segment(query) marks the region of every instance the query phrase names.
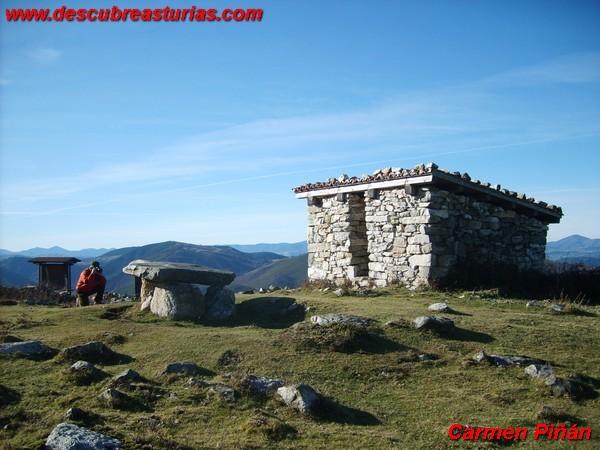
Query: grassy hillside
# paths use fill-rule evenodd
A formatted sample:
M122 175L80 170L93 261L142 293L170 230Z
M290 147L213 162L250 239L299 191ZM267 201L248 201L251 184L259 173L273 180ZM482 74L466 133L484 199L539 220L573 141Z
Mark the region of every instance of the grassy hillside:
M336 297L330 293L299 291L285 295L238 296L238 319L225 327L163 320L138 312L135 305L114 321L103 318L108 305L82 309L15 306L0 306L1 327L10 334L29 339L41 339L56 349L94 339L105 331L123 336L124 343L110 345L114 350L134 358L129 364L102 367L112 375L130 366L165 389L149 411L123 412L102 406L96 398L107 382L77 387L63 375L67 365L55 358L49 361L7 360L0 363L0 383L21 395L18 402L4 407L0 413L0 440L6 449L37 449L71 405L99 414L90 427L123 440L127 449L153 449L272 448L328 449L332 448L427 449L452 447L445 433L453 421L483 426L535 426L537 411L545 404L570 415L580 425L594 428L593 441L574 444L538 442L530 439L509 448L565 448L592 449L600 447L600 399L575 402L565 397L552 398L544 386L529 379L522 369L464 365L464 361L480 350L501 354L523 354L548 360L561 376L573 371L600 379L600 307L587 307L581 315L554 316L542 308L526 308L524 302L435 293L410 293L404 290L390 290L380 297ZM262 400L244 396L230 405L180 380L168 380L158 375L167 362L190 360L214 372L216 378L231 383L226 374L255 373L308 384L357 413L352 417L374 417L378 424L371 421L307 418L273 400ZM283 314L293 299L311 308L305 319L314 313L339 312L351 313L375 319L380 327L379 337L361 351L340 352L297 340L298 333L289 328L295 321ZM394 328L382 326L387 320L411 319L427 313L427 304L444 299L460 313L449 315L460 329L456 334L444 337L402 326ZM281 420L294 430L278 441L263 429L264 420ZM239 362L226 367L218 364L219 357L228 349L239 355ZM414 352L433 353L440 359L432 363L413 362ZM490 444L467 445L454 443L455 448L495 448Z
M232 287L237 290L242 289L267 287L271 285L282 287L286 286L292 288L301 286L307 278L307 271L308 263L307 254L301 255L277 261L254 270L242 275L235 280Z

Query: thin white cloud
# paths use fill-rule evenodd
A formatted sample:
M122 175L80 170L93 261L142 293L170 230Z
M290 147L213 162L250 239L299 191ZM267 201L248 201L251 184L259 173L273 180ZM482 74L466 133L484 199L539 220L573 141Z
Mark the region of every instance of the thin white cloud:
M525 67L514 69L488 78L483 82L493 84L525 85L526 86L553 83L578 84L581 83L600 83L600 52L587 52L567 55L551 60Z
M0 78L0 86L4 86L8 85L12 83L12 80L4 78Z
M29 58L36 63L42 65L49 65L54 63L58 61L63 53L56 49L48 47L40 47L35 49L30 50L26 53Z

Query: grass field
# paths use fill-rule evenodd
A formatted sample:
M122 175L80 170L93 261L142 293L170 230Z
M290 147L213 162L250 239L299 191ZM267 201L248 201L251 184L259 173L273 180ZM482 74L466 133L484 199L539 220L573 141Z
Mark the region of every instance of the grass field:
M565 397L553 398L544 386L526 377L522 368L497 368L486 365L473 366L463 363L479 350L499 354L522 354L550 361L560 376L575 372L600 379L600 306L584 308L581 314L554 315L542 308L527 308L522 300L476 298L467 293L462 295L431 292L413 293L400 289L387 291L377 297L336 297L330 292L309 291L237 296L238 318L226 327L163 320L139 311L135 305L120 314L104 314L116 305L71 308L19 306L0 306L0 326L3 332L24 339L38 339L57 349L96 339L105 331L125 337L124 342L109 347L134 359L128 364L101 367L113 375L129 366L157 383L165 390L149 411L125 412L102 406L96 397L107 382L77 386L64 373L69 364L54 358L43 362L20 359L0 359L0 383L20 394L20 400L0 409L0 446L5 449L39 449L54 426L62 421L66 410L73 405L100 415L91 428L122 440L126 448L306 448L494 448L493 443L451 443L445 433L452 422L484 426L534 426L541 406L545 404L576 418L578 425L593 427L592 441L552 443L530 439L509 446L513 448L600 448L600 399L575 402ZM227 381L226 372L259 374L308 384L325 395L380 422L307 418L275 401L243 396L232 405L186 384L187 379L165 379L159 374L168 362L192 361L216 373L215 378ZM292 299L310 308L304 320L317 313L345 312L375 319L380 327L378 340L365 350L346 353L301 343L289 327L303 316L282 314ZM430 302L445 301L462 314L449 314L460 330L449 338L404 327L385 327L384 322L426 315ZM294 432L269 434L258 422L260 417L284 421ZM217 362L227 349L239 354L239 364L223 368ZM437 354L439 360L427 363L413 362L409 356L416 352Z

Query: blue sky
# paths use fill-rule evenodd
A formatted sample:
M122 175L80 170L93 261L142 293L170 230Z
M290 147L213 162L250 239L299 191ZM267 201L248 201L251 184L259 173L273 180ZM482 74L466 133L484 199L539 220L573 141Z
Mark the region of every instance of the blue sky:
M217 23L17 24L1 22L0 247L15 250L35 246L116 247L171 240L201 244L297 241L306 238L306 202L294 198L291 187L345 173L358 176L386 166L407 167L429 161L564 207L564 221L550 227L550 240L577 233L600 239L600 14L600 3L592 1L270 1L154 2L118 2L119 6L263 7L265 13L261 23ZM2 6L111 6L113 2L61 2L2 1Z

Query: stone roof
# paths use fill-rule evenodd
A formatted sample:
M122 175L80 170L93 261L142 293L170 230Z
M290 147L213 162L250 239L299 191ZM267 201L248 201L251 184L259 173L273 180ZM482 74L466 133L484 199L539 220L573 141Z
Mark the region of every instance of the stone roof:
M491 184L471 178L468 173L450 172L440 168L434 163L416 165L413 169L394 168L390 167L378 170L372 174L360 177L343 175L338 178L331 178L327 181L304 184L293 189L296 194L311 192L328 189L362 185L427 176L432 176L432 180L437 179L449 183L459 184L464 187L471 187L480 192L487 191L496 197L501 196L509 200L514 200L521 204L529 204L539 210L540 208L556 216L562 216L562 209L554 205L549 205L545 202L536 200L524 194L506 189L499 184Z

